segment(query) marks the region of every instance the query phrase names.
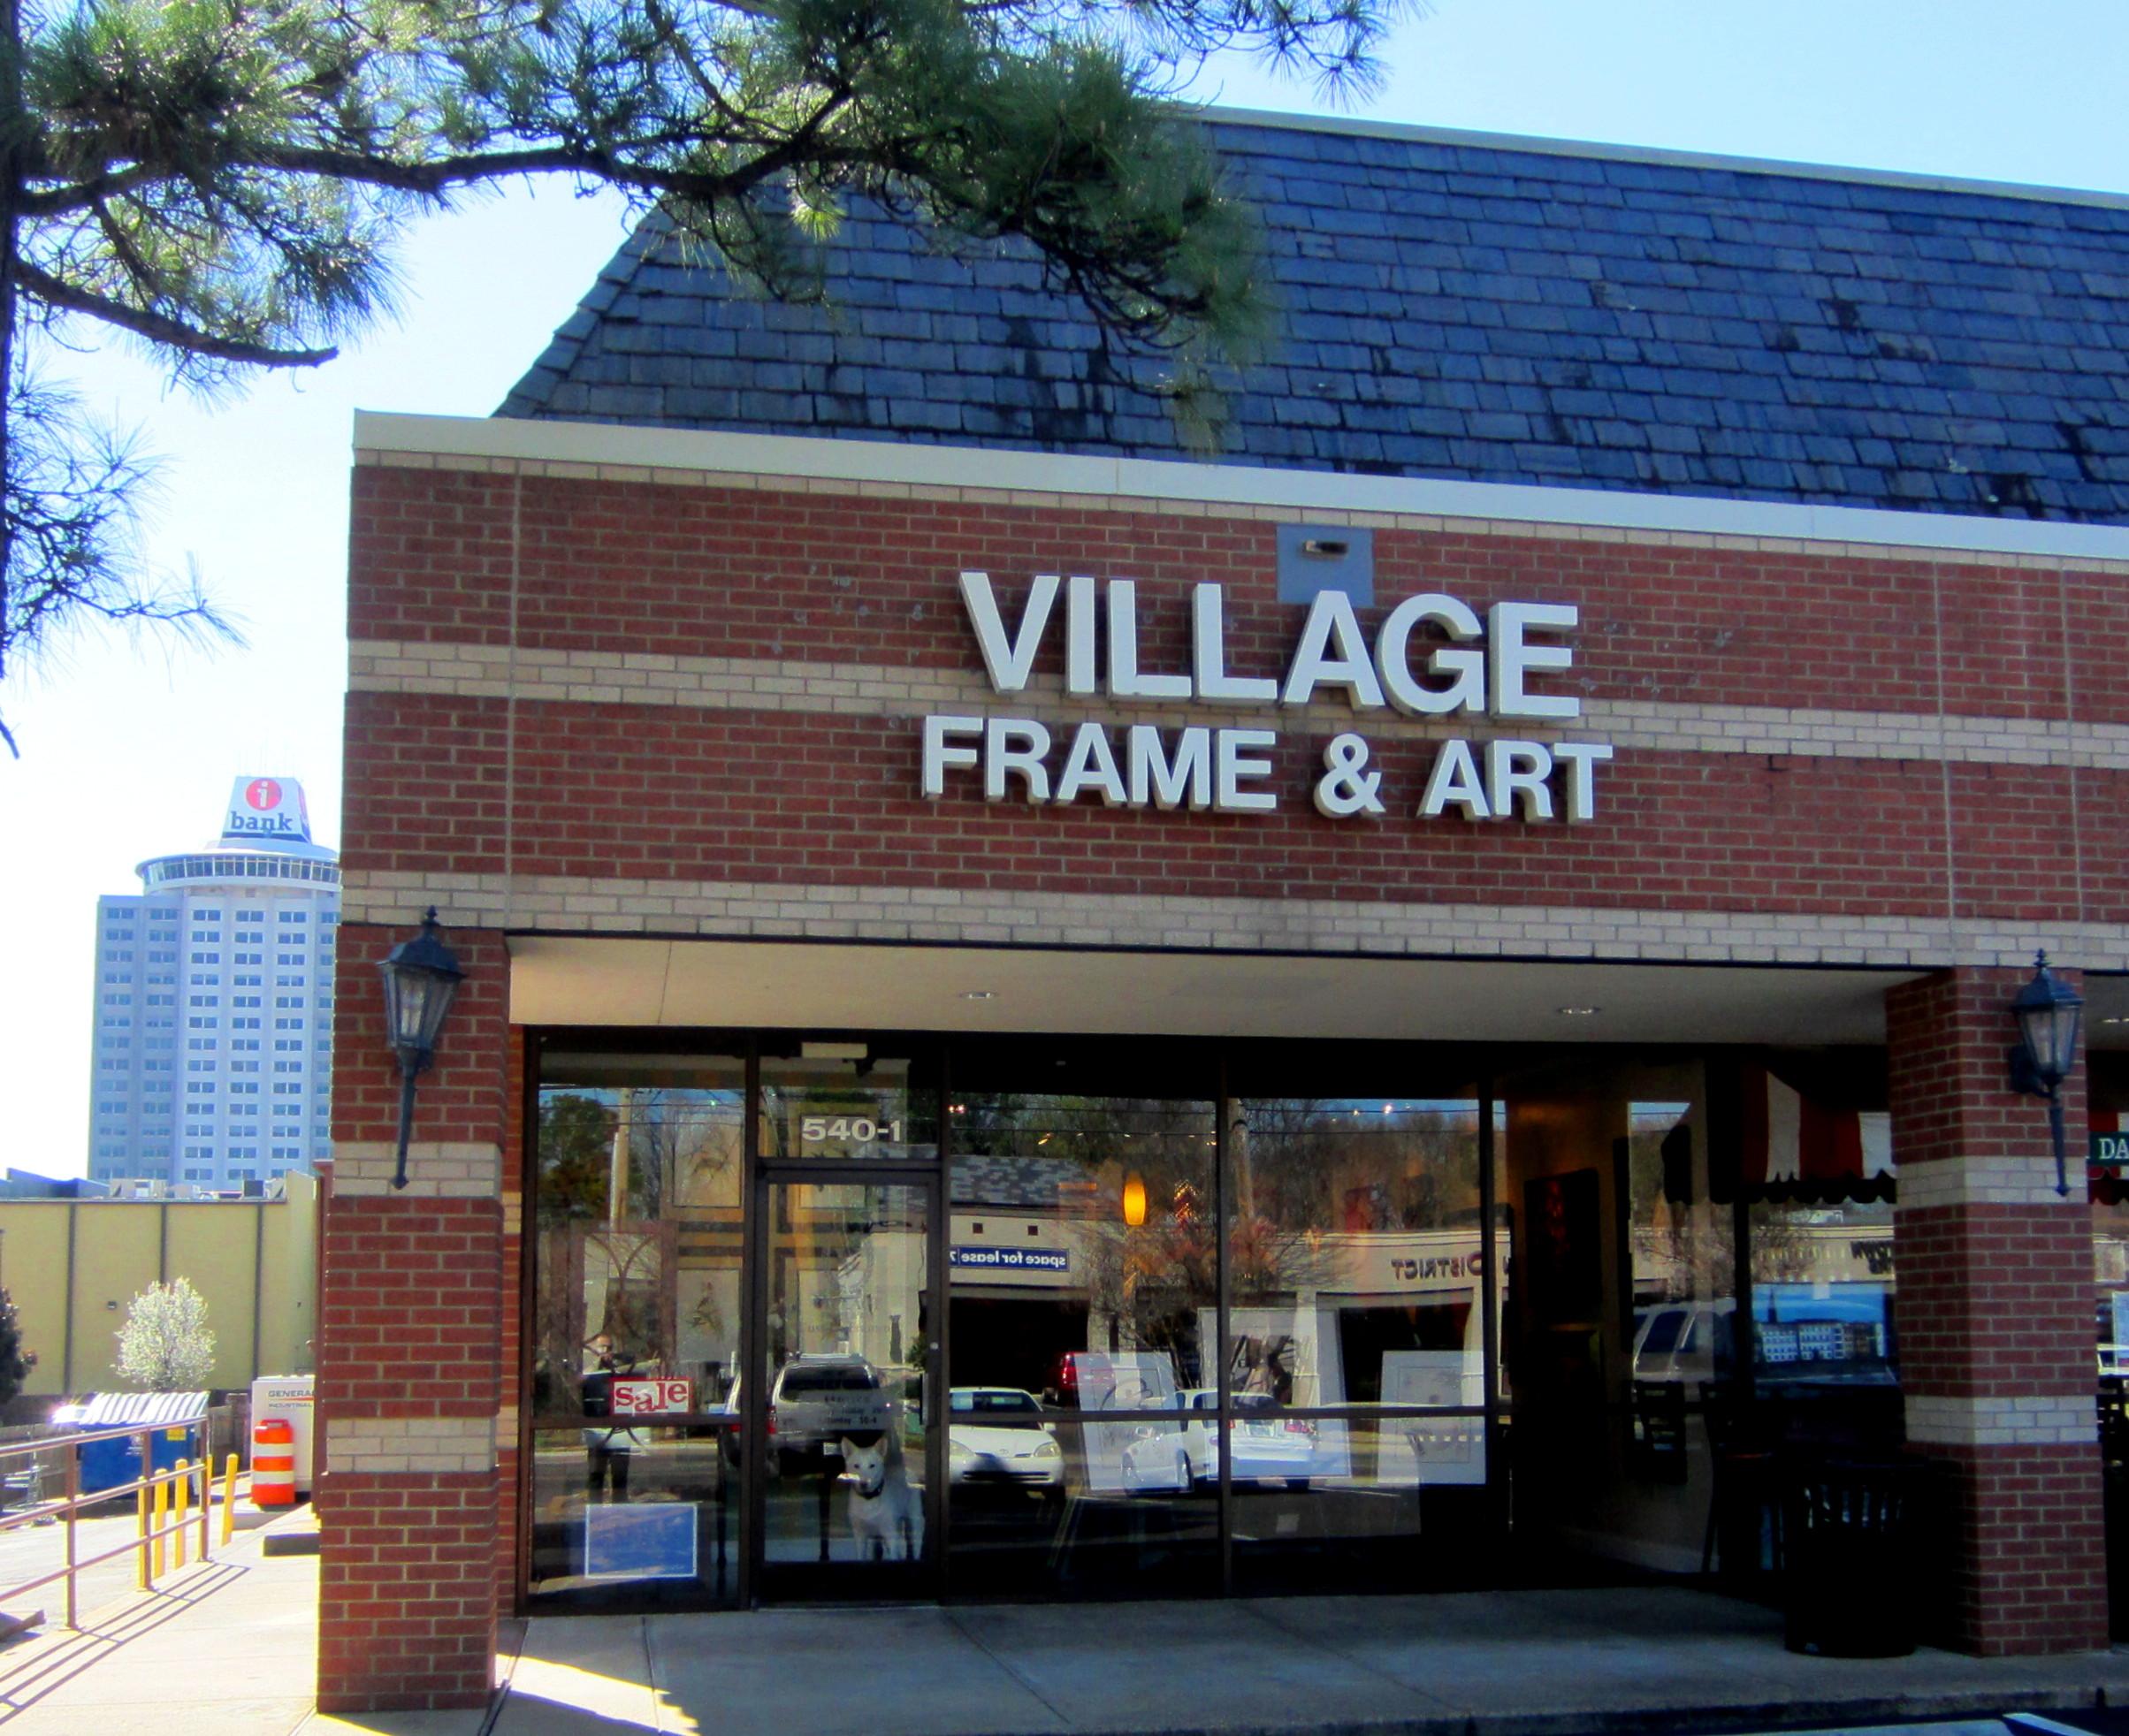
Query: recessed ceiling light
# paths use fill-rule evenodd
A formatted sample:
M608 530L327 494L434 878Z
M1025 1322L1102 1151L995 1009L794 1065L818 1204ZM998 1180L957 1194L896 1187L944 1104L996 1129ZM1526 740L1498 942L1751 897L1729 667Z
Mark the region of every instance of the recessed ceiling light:
M1561 1016L1576 1017L1594 1016L1601 1010L1599 1007L1584 1005L1568 1005L1559 1007L1557 1010Z
M996 991L986 989L973 989L962 992L961 998L967 1001L989 1001L996 998Z

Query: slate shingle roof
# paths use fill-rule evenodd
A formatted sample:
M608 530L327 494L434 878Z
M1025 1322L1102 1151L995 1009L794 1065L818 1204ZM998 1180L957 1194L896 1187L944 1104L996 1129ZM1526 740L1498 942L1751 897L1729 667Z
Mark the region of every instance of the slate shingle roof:
M1230 118L1213 122L1214 141L1261 212L1282 308L1280 338L1234 400L1224 461L1304 468L2111 522L2129 522L2129 209L2121 200L1917 184L1431 134L1394 137ZM717 270L681 264L653 222L626 244L498 415L1168 458L1193 455L1150 384L1156 370L1110 352L1078 304L1046 288L1031 253L1012 247L964 259L941 255L897 224L861 213L844 225L830 263L833 313L737 296Z

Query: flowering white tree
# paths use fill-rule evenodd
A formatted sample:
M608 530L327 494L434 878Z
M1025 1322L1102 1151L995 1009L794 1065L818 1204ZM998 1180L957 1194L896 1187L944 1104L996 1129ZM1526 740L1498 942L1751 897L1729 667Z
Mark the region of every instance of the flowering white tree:
M216 1335L207 1327L207 1303L187 1279L180 1277L168 1283L155 1283L132 1300L124 1327L118 1332L118 1350L115 1367L121 1379L135 1386L158 1391L197 1390L204 1386L214 1364Z

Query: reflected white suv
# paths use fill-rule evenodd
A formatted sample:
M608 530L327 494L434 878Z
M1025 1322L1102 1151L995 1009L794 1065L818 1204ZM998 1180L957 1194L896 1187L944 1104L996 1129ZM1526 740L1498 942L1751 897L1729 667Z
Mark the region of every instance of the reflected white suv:
M768 1438L779 1469L796 1469L799 1461L821 1459L846 1436L862 1438L887 1434L897 1426L897 1407L875 1368L862 1357L846 1353L805 1353L791 1358L778 1369L771 1391L767 1423ZM736 1381L724 1403L729 1421L723 1435L728 1460L737 1462L743 1387Z

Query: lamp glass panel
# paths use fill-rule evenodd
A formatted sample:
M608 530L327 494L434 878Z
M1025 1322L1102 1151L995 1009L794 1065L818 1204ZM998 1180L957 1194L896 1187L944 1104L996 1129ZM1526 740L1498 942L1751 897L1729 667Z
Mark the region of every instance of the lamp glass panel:
M401 968L387 974L388 1005L393 1045L399 1047L424 1046L424 1030L428 1022L428 1007L434 980L424 973Z
M454 997L458 984L457 978L435 975L428 978L420 1009L418 1039L423 1049L433 1049Z
M400 972L387 963L380 971L385 1002L387 1044L395 1048L401 1046L403 1030L402 988Z
M2067 1075L2074 1061L2082 1004L2074 1001L2053 1001L2018 1008L2018 1014L2021 1039L2037 1071L2050 1081L2058 1081Z
M392 1046L399 1049L435 1049L438 1032L451 1003L451 990L459 986L449 978L401 966L385 974L385 1012L392 1021Z
M2057 1077L2066 1077L2074 1067L2082 1008L2076 1001L2057 1002L2048 1024L2049 1049L2042 1058Z

